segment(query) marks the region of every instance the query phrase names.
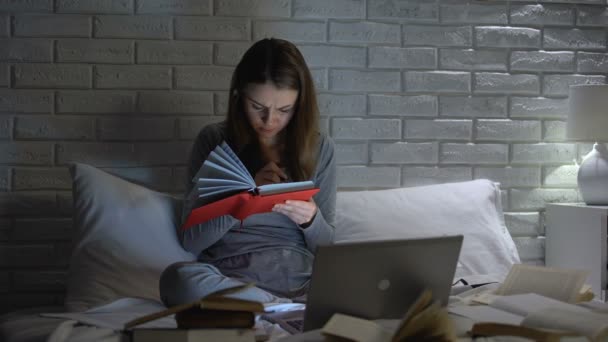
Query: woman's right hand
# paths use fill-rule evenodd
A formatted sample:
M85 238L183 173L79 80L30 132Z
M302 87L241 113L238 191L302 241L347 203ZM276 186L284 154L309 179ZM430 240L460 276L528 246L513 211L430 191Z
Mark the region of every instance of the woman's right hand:
M257 172L254 178L256 185L259 186L267 184L271 184L283 182L288 178L284 170L279 167L275 162L269 162L261 169Z

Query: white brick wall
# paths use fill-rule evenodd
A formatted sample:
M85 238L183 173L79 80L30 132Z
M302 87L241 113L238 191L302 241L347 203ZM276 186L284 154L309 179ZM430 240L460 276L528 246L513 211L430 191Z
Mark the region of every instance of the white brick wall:
M574 144L565 140L565 120L568 110L568 85L605 83L608 75L608 8L605 0L560 0L483 2L470 0L227 0L26 0L0 0L0 312L19 307L62 302L71 233L71 184L65 163L74 160L90 163L118 175L162 191L182 193L186 159L192 141L202 126L222 120L227 108L227 92L233 68L254 39L273 36L290 39L298 45L311 68L319 97L322 128L335 138L340 188L351 189L404 187L486 178L501 183L506 222L526 263L543 263L545 203L579 201L575 162L591 148L589 144Z

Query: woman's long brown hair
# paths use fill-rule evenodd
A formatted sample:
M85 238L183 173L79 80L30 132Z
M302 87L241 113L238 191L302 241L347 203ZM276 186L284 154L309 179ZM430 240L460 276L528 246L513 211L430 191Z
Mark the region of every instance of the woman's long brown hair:
M317 159L319 130L318 109L314 86L310 72L302 55L295 45L285 40L271 38L261 40L252 45L245 53L235 70L231 82L227 118L227 131L228 137L236 149L240 150L249 144L258 144L257 135L251 126L246 116L244 108L244 93L247 87L252 84L262 84L270 82L280 89L290 89L299 91L294 109L293 116L281 135L284 140L285 148L282 159L290 175L294 181L307 180L311 178L315 170Z

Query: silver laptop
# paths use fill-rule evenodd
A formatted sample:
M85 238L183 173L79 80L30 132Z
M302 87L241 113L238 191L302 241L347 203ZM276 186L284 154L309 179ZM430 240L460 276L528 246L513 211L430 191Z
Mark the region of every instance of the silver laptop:
M463 239L463 235L432 238L348 243L319 247L316 253L310 287L308 294L303 326L304 331L321 328L331 317L334 313L341 313L369 319L386 318L401 318L423 289L427 288L431 290L435 299L441 301L443 305L447 305L449 295Z

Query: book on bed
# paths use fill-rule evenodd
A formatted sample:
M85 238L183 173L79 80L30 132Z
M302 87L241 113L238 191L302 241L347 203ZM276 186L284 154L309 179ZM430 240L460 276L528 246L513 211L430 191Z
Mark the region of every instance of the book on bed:
M431 290L425 290L419 296L413 305L409 308L398 326L393 330L387 328L378 323L373 321L339 313L335 313L323 327L321 332L325 337L325 341L384 342L427 341L456 341L457 337L454 327L449 319L447 310L437 301L433 301Z
M194 302L174 306L164 310L137 318L125 324L124 329L128 330L145 323L164 317L174 314L178 329L225 328L252 328L255 324L255 314L260 313L265 311L264 305L258 302L228 297L228 295L241 291L254 285L252 283L240 286L226 289L215 292Z
M453 314L470 318L475 322L471 330L471 335L488 336L497 336L506 335L523 337L540 341L557 341L564 337L583 336L592 341L603 341L608 339L608 313L595 311L580 302L593 298L589 291L590 287L583 285L588 272L583 270L554 268L520 264L515 264L500 287L493 293L482 293L472 296L471 301L481 305L469 306L463 305L450 307L449 311Z
M477 336L499 336L503 335L516 336L539 340L558 340L563 337L572 336L583 336L592 341L606 341L608 337L608 313L595 312L585 307L564 302L532 293L505 296L498 296L487 305L471 306L458 306L449 309L451 313L469 318L476 322L471 329L471 334Z
M287 200L300 200L307 201L319 191L312 181L277 183L257 186L254 179L238 157L226 142L222 142L209 155L193 179L196 191L192 191L190 200L195 203L195 207L190 213L182 226L183 231L193 226L224 215L231 215L239 220L243 220L250 215L259 213L270 212L275 204L283 203Z

